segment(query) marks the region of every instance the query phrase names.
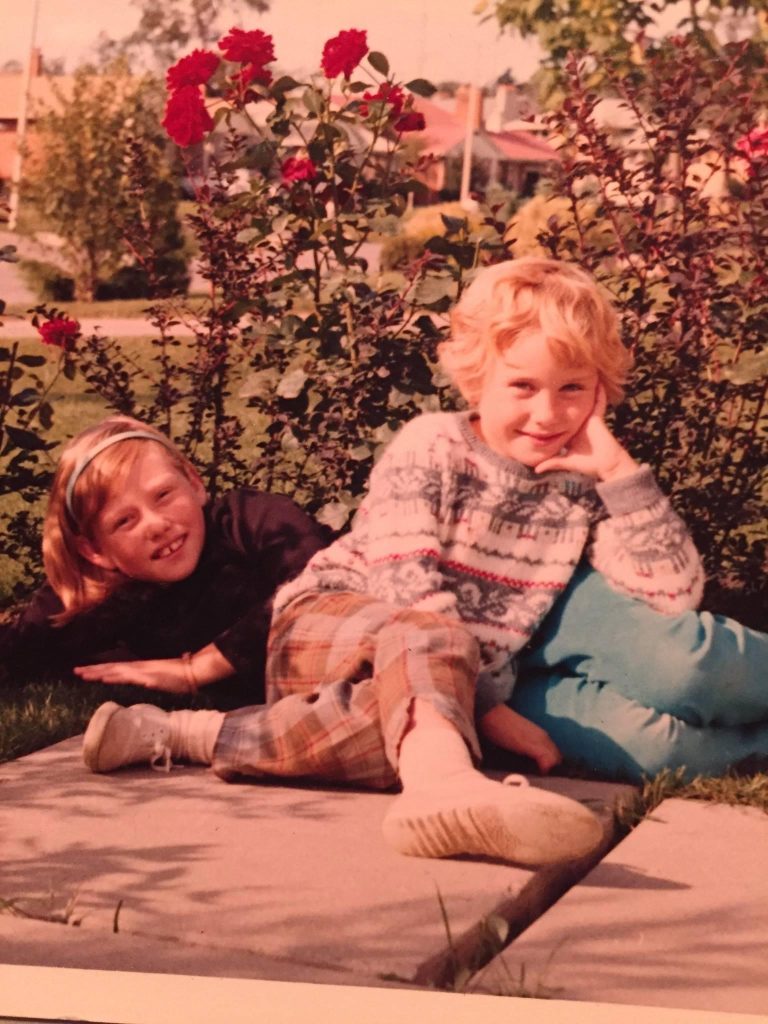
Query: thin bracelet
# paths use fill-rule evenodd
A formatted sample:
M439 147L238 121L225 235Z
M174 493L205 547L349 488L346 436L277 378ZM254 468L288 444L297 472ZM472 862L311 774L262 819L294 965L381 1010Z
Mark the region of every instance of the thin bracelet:
M193 656L191 652L187 651L180 656L184 667L185 678L187 685L187 689L190 694L196 693L200 685L198 680L195 675L192 660Z

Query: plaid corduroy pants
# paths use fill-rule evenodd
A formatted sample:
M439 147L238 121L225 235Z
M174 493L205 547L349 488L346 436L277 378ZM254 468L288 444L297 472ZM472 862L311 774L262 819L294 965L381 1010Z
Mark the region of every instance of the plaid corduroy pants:
M266 673L268 705L240 708L226 715L214 752L214 772L226 779L267 776L355 784L381 789L395 785L398 750L414 698L423 698L456 727L478 760L479 748L473 720L474 699L479 657L476 641L459 622L437 614L398 607L356 593L326 591L301 595L275 617L270 632Z

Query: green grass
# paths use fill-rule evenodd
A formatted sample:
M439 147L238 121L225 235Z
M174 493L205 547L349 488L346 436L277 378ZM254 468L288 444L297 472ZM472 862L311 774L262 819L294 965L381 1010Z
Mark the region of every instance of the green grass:
M81 732L96 707L106 699L101 688L89 688L61 682L39 682L13 687L9 684L0 687L0 762L11 760Z
M166 710L191 707L188 699L165 693L127 685L111 685L56 679L26 681L8 680L0 681L0 763L18 758L83 732L91 716L98 706L106 701L113 700L121 704L152 703ZM211 698L203 692L194 698L192 708L206 709L212 707Z
M91 302L46 303L64 310L67 315L75 319L141 319L146 317L146 311L154 302L150 299L118 299L106 301ZM31 307L26 303L8 303L4 315L27 318Z
M675 798L706 801L734 806L755 806L768 815L768 753L761 763L745 764L720 776L698 776L686 781L684 769L673 770L665 769L653 778L647 780L635 796L617 808L617 819L620 825L630 830L646 817L667 798Z

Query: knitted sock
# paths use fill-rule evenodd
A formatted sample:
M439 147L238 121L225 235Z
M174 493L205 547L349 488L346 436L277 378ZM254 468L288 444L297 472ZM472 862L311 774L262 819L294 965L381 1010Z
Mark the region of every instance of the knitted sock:
M171 760L176 761L185 761L210 765L213 760L214 747L223 723L224 712L205 710L195 711L183 710L169 713L169 739L171 750Z
M461 734L447 722L444 727L437 725L415 726L404 737L401 743L398 764L398 773L404 790L452 787L458 777L467 774L474 776L479 774L474 768L470 752Z
M604 833L601 825L592 812L575 801L528 785L526 780L512 775L507 785L488 779L473 767L470 753L460 734L451 727L415 727L402 740L398 769L404 792L395 799L381 826L387 843L403 854L427 857L443 857L468 854L495 858L526 865L541 865L583 856L598 845Z

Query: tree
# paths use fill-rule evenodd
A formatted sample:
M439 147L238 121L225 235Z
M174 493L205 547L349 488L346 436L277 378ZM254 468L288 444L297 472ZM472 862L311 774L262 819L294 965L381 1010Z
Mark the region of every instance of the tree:
M172 63L181 51L198 46L207 47L219 37L223 20L238 17L248 9L262 14L269 9L269 0L133 0L134 5L141 8L141 17L136 30L121 40L103 39L101 46L102 56L120 54L130 56L140 53L150 52L159 66L164 67Z
M24 198L34 206L47 226L63 239L65 257L75 284L76 299L92 300L99 283L109 279L120 267L136 262L127 255L123 239L139 234L162 254L181 246L180 230L175 211L175 189L164 154L165 142L158 125L162 99L157 81L150 76L132 77L122 62L97 73L90 67L83 67L74 74L71 92L56 88L57 105L37 120L35 145L23 186ZM144 187L140 196L132 186L132 170L140 163Z
M536 36L547 55L542 74L538 76L543 94L550 97L550 106L563 97L559 88L564 79L564 66L569 54L589 52L597 57L610 58L614 67L635 70L644 63L647 53L656 49L658 37L665 33L689 33L706 51L719 52L723 41L735 35L751 35L764 46L768 33L768 0L689 0L685 5L676 0L599 0L540 0L523 4L516 0L481 0L474 10L488 18L495 18L501 27L516 30L523 37Z

